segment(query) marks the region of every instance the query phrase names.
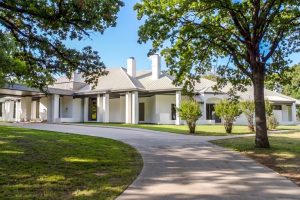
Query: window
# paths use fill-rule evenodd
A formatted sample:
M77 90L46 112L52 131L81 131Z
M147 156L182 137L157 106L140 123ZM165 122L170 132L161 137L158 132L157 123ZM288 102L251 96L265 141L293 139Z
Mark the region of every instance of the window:
M98 120L97 119L97 98L90 98L89 103L89 120L94 121Z
M282 110L282 106L280 105L273 105L273 110Z
M13 104L13 118L16 118L16 101L14 101Z
M145 121L145 104L143 103L139 103L139 121Z
M172 120L176 120L176 105L175 104L171 104L171 118Z
M4 116L3 115L3 104L4 103L0 102L0 117Z
M209 120L213 120L214 118L214 104L206 104L206 119Z
M40 100L37 100L36 103L36 117L37 119L41 117L39 116L40 114ZM59 110L60 110L60 109L59 108Z
M221 123L221 119L217 116L216 117L215 110L215 104L206 104L206 119L209 120L215 120L216 123Z

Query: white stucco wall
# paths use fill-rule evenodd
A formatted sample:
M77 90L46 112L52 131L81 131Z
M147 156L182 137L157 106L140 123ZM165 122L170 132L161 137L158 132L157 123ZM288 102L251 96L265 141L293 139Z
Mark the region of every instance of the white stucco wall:
M109 100L109 121L112 122L116 122L114 123L120 122L124 123L125 121L125 114L122 113L125 113L125 101L123 102L122 103L120 98L114 98Z
M46 121L47 119L47 112L48 98L46 97L42 97L40 100L39 113L41 121Z
M173 95L155 95L155 112L154 117L152 120L153 123L162 124L175 124L175 120L172 120L171 117L171 104L176 104L176 99L175 94Z

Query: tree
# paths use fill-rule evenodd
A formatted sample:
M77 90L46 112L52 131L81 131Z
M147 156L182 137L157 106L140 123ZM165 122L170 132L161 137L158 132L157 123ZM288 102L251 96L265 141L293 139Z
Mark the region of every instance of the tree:
M231 134L232 132L232 130L233 124L236 119L242 112L239 107L239 105L236 101L226 100L221 100L220 102L215 105L215 111L216 115L220 117L223 121L224 126L226 131L226 133Z
M189 132L191 133L195 133L196 126L196 122L202 115L200 108L199 103L194 100L186 100L182 101L179 110L178 108L180 118L186 121L189 128Z
M288 71L283 75L290 81L286 82L279 82L278 79L279 74L278 76L277 74L277 78L269 78L266 82L266 87L271 90L279 90L284 94L293 97L297 99L300 99L300 89L299 91L300 85L300 64L292 66L289 71Z
M156 0L142 0L134 6L137 11L138 19L145 19L144 24L139 27L139 43L152 41L152 48L149 53L160 51L175 78L174 83L183 84L185 89L192 90L195 81L200 81L201 76L210 70L216 59L226 58L228 63L218 65L218 87L224 86L229 80L236 90L245 90L245 85L253 85L254 93L256 124L256 135L255 142L257 147L269 147L266 123L264 99L264 84L265 78L276 73L280 74L287 69L288 55L299 50L299 26L300 12L298 0L213 0L203 0L199 1L191 0L160 1Z
M240 104L241 111L243 112L247 119L248 123L248 127L251 132L255 132L254 120L255 106L254 102L250 100L244 100L246 101L241 101Z
M102 33L109 27L116 25L116 15L123 3L119 0L75 0L71 1L61 0L34 0L30 1L2 0L0 3L0 22L1 28L0 32L1 42L5 41L16 46L12 51L2 51L0 63L5 63L8 57L12 61L21 62L21 65L15 66L16 63L9 63L0 66L0 75L2 84L20 82L32 87L43 89L47 85L53 83L54 79L54 75L65 74L70 78L71 74L76 70L84 76L87 83L96 84L98 76L106 74L104 62L101 62L98 52L93 51L91 47L85 47L80 51L70 48L65 45L65 41L81 40L90 35L91 31L96 31Z

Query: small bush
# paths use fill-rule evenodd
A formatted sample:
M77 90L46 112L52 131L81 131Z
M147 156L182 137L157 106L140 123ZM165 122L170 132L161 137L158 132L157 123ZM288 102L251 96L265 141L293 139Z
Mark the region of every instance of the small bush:
M199 103L194 100L183 100L181 104L179 109L178 109L180 118L187 122L189 128L189 132L191 133L195 133L196 126L196 122L198 119L198 118L202 116L202 112L201 112Z
M226 132L226 133L231 134L233 125L233 123L236 119L242 112L240 108L239 109L239 104L235 101L225 100L221 100L217 105L216 103L215 109L216 115L220 117L223 121Z
M276 128L279 124L275 116L273 115L269 116L271 117L267 117L267 127L269 130L273 130L276 129Z
M254 101L249 100L245 100L245 101L240 102L240 107L242 111L245 115L247 119L248 123L248 127L251 132L255 132L254 119L255 109L255 105Z

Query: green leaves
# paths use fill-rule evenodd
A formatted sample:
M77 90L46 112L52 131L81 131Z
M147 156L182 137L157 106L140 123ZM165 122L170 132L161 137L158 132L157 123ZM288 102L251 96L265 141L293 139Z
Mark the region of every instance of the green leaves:
M0 24L5 32L0 33L6 38L8 32L15 42L15 51L8 54L13 58L24 62L26 67L16 78L32 87L37 87L41 89L54 81L54 75L61 74L65 74L70 77L72 73L76 70L83 75L88 83L96 84L99 76L106 74L105 70L105 66L97 52L92 50L91 47L85 47L80 51L70 48L65 45L65 40L80 40L89 36L90 33L94 31L102 33L109 27L116 25L117 14L120 8L124 3L119 0L84 0L63 1L51 0L20 1L12 0L5 0L0 2ZM10 76L9 71L3 72L5 76Z
M246 85L250 85L253 80L253 72L262 71L267 76L271 76L282 73L287 70L288 54L299 51L299 23L300 17L299 10L299 4L295 1L289 0L285 1L277 0L250 1L250 0L241 1L225 0L216 1L204 0L200 1L192 0L155 1L143 0L135 5L135 9L137 12L138 19L145 19L145 23L139 28L139 42L143 42L152 41L152 48L149 53L161 51L172 74L176 76L175 84L184 84L186 88L192 90L194 81L199 81L201 76L211 70L213 65L217 65L219 77L218 81L220 88L228 83L226 82L231 82L233 86L240 90ZM220 62L216 63L213 61L225 58L229 63Z
M199 103L194 100L185 100L183 101L182 101L179 109L178 109L180 117L184 120L191 121L196 121L202 116L202 112L201 112Z
M227 100L225 99L226 100L222 100L215 105L215 109L216 115L223 119L225 121L234 122L237 117L242 114L242 112L238 103L239 102Z

